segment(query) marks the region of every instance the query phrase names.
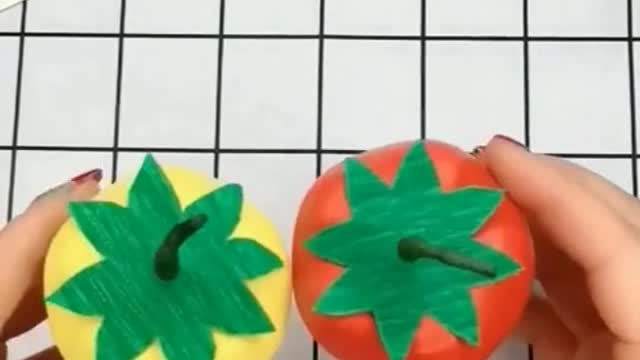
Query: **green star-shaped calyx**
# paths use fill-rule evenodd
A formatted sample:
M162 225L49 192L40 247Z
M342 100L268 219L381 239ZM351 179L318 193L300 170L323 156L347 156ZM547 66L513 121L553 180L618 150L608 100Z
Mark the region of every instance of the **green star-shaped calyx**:
M442 190L432 161L421 141L410 147L404 157L392 185L387 185L362 163L352 157L344 161L345 190L351 216L348 220L318 233L305 243L305 247L316 256L344 268L343 274L317 299L314 310L321 314L331 316L346 316L362 313L372 314L382 344L391 360L404 360L423 315L429 317L455 336L475 347L479 340L478 321L470 293L471 288L494 284L518 273L521 267L507 256L474 240L474 235L493 214L502 199L503 193L499 190L475 187L467 187L447 192Z
M244 282L267 274L283 266L281 259L253 239L231 237L240 220L243 201L242 188L236 184L223 185L183 208L170 182L152 156L148 155L130 187L127 206L97 201L70 204L70 213L80 231L102 257L101 261L82 270L67 281L46 300L51 303L83 316L98 316L103 319L96 338L96 360L134 359L157 340L167 360L179 359L208 360L215 358L215 346L211 332L215 330L236 336L261 334L274 331L274 325Z

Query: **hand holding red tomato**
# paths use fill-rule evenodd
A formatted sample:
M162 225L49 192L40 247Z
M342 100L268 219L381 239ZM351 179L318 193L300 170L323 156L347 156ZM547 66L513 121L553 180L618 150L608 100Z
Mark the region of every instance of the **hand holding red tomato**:
M471 228L476 242L497 252L495 257L465 250L476 245L464 241L449 247L442 241L456 239L440 229L429 234L410 227L393 227L407 218L401 216L389 221L381 215L386 210L367 200L367 195L384 196L392 211L410 214L415 204L401 190L411 191L399 174L418 163L408 160L418 151L407 142L372 150L358 157L362 166L348 162L327 172L310 188L298 214L293 250L293 279L296 302L307 328L323 348L340 360L485 360L508 335L515 333L534 345L537 360L628 360L640 358L640 312L635 311L640 301L640 285L634 278L640 271L640 202L591 172L562 160L530 153L503 138L496 138L474 157L445 144L427 141L425 147L439 180L442 192L460 192L470 188L504 190L507 196L491 208L486 196L474 197L465 192L458 207L464 213L492 209L482 223L475 217L458 216L447 201L437 204L454 215L429 213L429 218L442 219L463 238ZM425 261L440 262L438 268L460 284L472 283L472 312L468 311L466 295L461 293L438 302L438 286L456 292L459 288L427 281L415 271L405 280L386 274L399 272L417 263L403 263L399 245L405 236L415 244L440 245L420 249ZM534 275L539 279L548 297L531 296L529 291ZM387 196L367 170L396 192ZM425 171L417 173L419 186L433 181ZM408 314L419 315L416 309L426 310L417 324ZM392 234L390 239L369 230L376 229L381 235L380 226ZM421 283L412 293L395 290L412 288L406 284ZM363 266L374 270L369 277L361 275ZM417 199L428 189L417 189L413 195ZM452 250L444 255L434 250L445 249ZM412 220L417 223L427 217L419 216ZM441 201L441 197L431 197L429 201ZM501 279L490 278L502 273ZM402 239L392 239L400 233Z

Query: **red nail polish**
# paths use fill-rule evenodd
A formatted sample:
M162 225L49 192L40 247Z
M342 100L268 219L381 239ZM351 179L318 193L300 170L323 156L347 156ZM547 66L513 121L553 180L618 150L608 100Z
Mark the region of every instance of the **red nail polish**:
M476 146L471 152L470 154L474 156L476 156L483 152L485 148L485 146Z
M93 180L97 182L101 181L103 177L103 171L100 169L94 169L87 172L81 174L75 177L71 180L74 183L79 184L84 183L84 182L89 180Z
M523 148L526 149L527 149L526 145L525 145L518 141L508 136L499 134L499 135L494 136L497 138L506 141Z

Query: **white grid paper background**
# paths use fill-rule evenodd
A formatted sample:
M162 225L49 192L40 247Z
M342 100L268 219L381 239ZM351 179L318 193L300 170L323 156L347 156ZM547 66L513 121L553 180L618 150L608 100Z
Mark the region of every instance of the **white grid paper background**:
M636 103L640 102L633 75L640 73L640 0L397 0L185 0L33 0L0 13L0 212L9 218L22 211L32 198L45 189L81 171L101 165L110 179L136 170L145 152L154 152L161 161L180 164L246 185L249 198L271 215L288 244L296 209L304 191L319 173L349 154L395 141L426 137L447 141L468 149L485 142L493 133L503 133L530 145L532 150L560 155L601 173L631 193L637 194L636 147ZM293 310L286 340L276 360L331 360L329 355L314 346ZM45 324L10 343L10 359L20 359L51 344ZM526 345L508 341L491 360L529 360Z

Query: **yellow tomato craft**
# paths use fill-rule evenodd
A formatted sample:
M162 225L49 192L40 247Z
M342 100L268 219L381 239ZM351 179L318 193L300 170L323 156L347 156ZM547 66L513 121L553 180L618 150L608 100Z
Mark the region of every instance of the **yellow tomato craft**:
M268 218L244 199L242 187L237 184L223 184L186 169L162 167L148 154L134 179L117 182L107 187L93 201L69 204L70 218L53 240L45 262L44 293L51 335L62 356L69 360L163 360L240 360L271 360L278 350L284 335L290 296L290 269L283 244L274 226Z

